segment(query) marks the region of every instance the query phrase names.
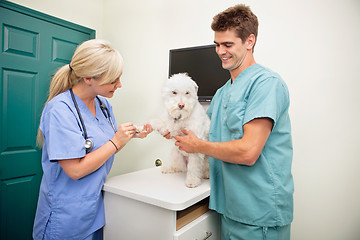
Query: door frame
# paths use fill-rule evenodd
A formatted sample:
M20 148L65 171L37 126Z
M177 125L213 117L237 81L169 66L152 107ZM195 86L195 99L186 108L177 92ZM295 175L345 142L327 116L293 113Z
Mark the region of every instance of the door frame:
M91 29L59 18L31 9L11 2L0 0L0 6L29 16L43 20L48 22L66 27L81 32L85 32L83 33L89 34L90 38L95 38L96 32L94 29Z

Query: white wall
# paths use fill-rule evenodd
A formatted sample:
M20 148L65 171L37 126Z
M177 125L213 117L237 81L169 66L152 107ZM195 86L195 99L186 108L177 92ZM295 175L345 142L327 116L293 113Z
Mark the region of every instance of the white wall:
M253 1L247 0L242 2L250 5L260 21L258 42L255 49L255 57L258 62L279 72L287 83L291 94L291 113L294 147L293 173L295 182L295 214L292 226L292 240L316 240L320 239L335 240L352 240L359 239L360 233L360 186L359 162L360 128L357 123L360 116L360 80L357 72L360 68L360 27L360 1L356 0L337 1L333 0L279 0L271 1L263 0ZM209 44L213 42L213 34L210 28L212 17L217 13L239 2L232 0L223 1L209 0L184 0L180 1L168 0L129 0L78 1L16 0L20 4L96 29L100 36L111 41L124 57L126 62L125 71L122 78L123 86L110 101L113 105L118 123L130 121L137 123L144 122L158 115L161 100L158 96L159 90L168 73L168 49ZM166 161L171 144L154 133L144 140L132 140L116 157L116 161L110 175L116 175L153 166L155 159L159 157ZM86 3L83 7L69 8L82 5Z

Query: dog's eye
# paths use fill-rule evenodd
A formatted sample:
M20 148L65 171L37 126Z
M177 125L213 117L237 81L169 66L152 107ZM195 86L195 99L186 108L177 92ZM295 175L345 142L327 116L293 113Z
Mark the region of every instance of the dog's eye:
M189 93L189 91L187 91L186 94L187 96Z
M178 93L176 91L172 91L173 95L176 95Z

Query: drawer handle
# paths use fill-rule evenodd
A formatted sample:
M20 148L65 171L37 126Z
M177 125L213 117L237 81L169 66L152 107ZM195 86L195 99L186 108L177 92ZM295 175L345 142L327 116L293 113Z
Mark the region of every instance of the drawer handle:
M212 235L212 232L206 232L206 236L203 240L209 239Z

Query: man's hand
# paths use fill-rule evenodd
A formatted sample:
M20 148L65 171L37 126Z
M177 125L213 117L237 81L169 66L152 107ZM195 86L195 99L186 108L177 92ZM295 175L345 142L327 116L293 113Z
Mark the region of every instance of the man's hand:
M188 131L183 129L181 129L182 133L186 134L184 136L180 136L180 135L174 137L176 141L175 144L175 145L179 147L179 149L188 153L194 153L198 152L197 148L202 140L196 137L194 133L192 131Z

